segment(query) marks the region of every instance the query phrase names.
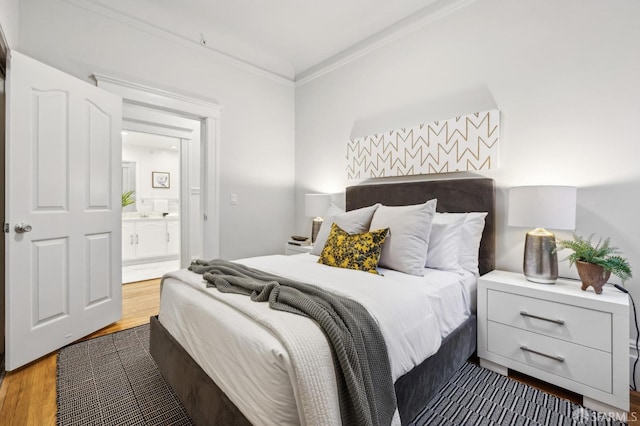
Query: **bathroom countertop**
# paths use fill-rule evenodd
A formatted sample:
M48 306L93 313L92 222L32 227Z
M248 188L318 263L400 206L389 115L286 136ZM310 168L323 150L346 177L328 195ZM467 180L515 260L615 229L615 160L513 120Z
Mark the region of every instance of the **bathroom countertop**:
M169 215L165 217L161 216L151 215L147 217L135 216L123 216L121 220L129 222L152 221L177 221L180 217L177 215Z

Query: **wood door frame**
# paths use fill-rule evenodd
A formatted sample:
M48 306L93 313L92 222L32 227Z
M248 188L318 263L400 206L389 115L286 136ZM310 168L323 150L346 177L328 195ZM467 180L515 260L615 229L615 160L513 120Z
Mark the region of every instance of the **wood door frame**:
M97 86L121 96L124 104L135 104L170 112L181 116L198 120L202 123L201 134L202 141L201 186L201 212L203 219L203 235L209 237L203 241L203 258L218 258L220 251L220 164L220 118L223 107L215 103L201 99L191 97L99 74L93 74Z

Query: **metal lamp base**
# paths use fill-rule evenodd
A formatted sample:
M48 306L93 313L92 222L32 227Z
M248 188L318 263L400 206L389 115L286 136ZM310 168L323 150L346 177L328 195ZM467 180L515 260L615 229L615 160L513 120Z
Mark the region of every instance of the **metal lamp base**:
M538 283L550 284L554 284L558 277L558 265L555 238L554 234L541 228L526 233L523 266L523 272L527 280Z
M312 244L315 243L318 234L321 226L324 220L318 217L312 221L312 227L311 238Z

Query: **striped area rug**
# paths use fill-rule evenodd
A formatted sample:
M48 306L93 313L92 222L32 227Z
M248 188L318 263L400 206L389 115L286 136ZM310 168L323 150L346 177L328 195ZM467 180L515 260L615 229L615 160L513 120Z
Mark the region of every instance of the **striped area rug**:
M466 363L450 381L430 402L427 406L410 424L411 426L442 425L552 425L622 425L626 424L612 419L564 399L559 398L471 363Z
M57 425L189 425L193 424L181 403L161 375L149 353L149 324L74 344L59 350L57 371ZM621 425L592 411L467 362L411 423L410 426L489 425Z
M58 354L57 371L57 425L194 425L186 411L170 387L165 381L149 353L149 324L77 343L61 349Z

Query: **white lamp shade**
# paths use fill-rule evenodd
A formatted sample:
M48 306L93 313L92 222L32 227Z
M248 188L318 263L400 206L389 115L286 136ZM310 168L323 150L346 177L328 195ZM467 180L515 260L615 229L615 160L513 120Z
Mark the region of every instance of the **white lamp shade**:
M577 188L568 186L522 186L509 188L508 213L508 225L517 227L540 228L545 228L561 230L571 230L575 229L576 210Z
M310 217L322 217L329 207L331 202L332 194L305 194L305 216Z

